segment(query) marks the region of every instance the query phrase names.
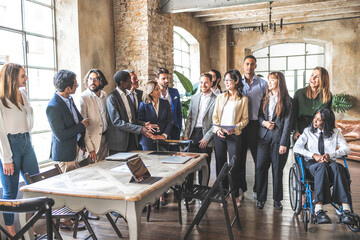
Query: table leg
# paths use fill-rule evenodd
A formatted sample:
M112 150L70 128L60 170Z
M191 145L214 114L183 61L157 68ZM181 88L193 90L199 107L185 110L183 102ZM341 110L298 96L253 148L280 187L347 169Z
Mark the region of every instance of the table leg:
M137 202L127 202L126 218L128 223L129 233L129 239L132 240L138 240L140 239L141 227L141 218L142 208L138 206L142 205Z
M27 221L27 213L25 212L23 213L19 213L19 219L20 225L21 227L25 226L25 225ZM26 240L34 240L34 236L32 231L33 231L31 227L27 232L26 231L24 235L25 239Z

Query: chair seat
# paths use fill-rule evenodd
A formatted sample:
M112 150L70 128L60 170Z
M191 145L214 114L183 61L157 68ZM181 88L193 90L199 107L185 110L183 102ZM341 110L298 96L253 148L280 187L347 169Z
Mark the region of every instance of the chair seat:
M57 217L75 217L76 213L72 211L66 207L61 207L63 208L57 209L52 210L52 216L56 218Z

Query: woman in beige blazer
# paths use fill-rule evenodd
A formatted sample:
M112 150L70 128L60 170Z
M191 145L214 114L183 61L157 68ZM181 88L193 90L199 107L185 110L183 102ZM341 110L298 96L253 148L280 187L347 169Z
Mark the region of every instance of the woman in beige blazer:
M218 175L222 167L227 160L228 153L230 160L235 154L236 159L234 164L232 178L234 184L236 201L237 206L240 207L239 192L239 181L237 172L239 167L240 159L239 160L241 145L241 137L240 137L242 130L248 123L248 98L242 94L243 85L238 70L233 69L226 72L224 76L224 82L226 87L226 91L218 96L215 105L213 116L213 124L219 126L214 126L214 133L216 133L214 137L214 145L216 161L216 171ZM224 184L224 188L228 188L228 183L226 178Z

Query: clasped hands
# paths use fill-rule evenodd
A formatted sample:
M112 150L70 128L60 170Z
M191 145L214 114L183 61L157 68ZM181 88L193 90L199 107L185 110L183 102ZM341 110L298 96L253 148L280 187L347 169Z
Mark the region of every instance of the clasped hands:
M223 128L220 129L216 131L218 132L216 132L218 137L223 138L225 138L225 135L223 134L227 133L225 134L230 135L234 133L235 132L234 129L229 130L225 129L221 129Z
M323 155L321 155L314 153L313 155L313 159L317 162L321 163L325 162L325 163L329 162L330 158L330 155L327 153Z
M151 124L150 122L146 122L142 130L142 133L148 138L150 138L154 140L164 140L166 139L164 135L154 135L153 133L157 132L159 128L160 127L156 124Z
M263 123L262 123L264 127L268 128L269 130L273 130L275 126L275 122L271 121L263 121Z

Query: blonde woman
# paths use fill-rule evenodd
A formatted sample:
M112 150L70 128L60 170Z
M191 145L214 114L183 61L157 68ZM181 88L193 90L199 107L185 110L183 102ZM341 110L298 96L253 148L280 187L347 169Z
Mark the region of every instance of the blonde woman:
M152 127L157 129L157 131L153 133L148 133L145 135L142 134L140 138L140 143L144 151L152 150L156 150L156 145L153 140L160 139L167 139L170 135L173 124L173 120L172 115L171 108L168 101L160 98L160 87L156 81L148 81L144 86L143 100L139 107L138 116L138 120L146 122L150 122Z
M313 115L317 110L325 108L331 110L332 102L332 95L330 91L330 84L329 75L326 69L318 66L313 71L310 77L309 84L307 87L300 89L295 92L293 104L294 124L294 140L298 139L303 130L311 124Z
M0 72L0 157L1 161L0 168L0 176L4 191L3 195L3 199L16 199L18 190L19 178L19 173L23 174L28 173L31 175L39 173L39 169L35 153L31 141L29 133L33 126L33 110L27 97L25 88L27 83L28 78L24 68L20 65L12 63L7 63L2 68ZM8 213L4 213L4 219L7 231L11 234L15 236L14 221L14 214Z
M235 154L236 158L233 169L234 174L232 176L235 190L236 204L239 208L240 204L239 193L239 186L240 180L239 175L241 163L244 159L240 159L241 137L242 130L248 123L248 98L242 94L243 85L237 70L233 69L226 72L224 76L224 82L226 87L226 91L218 96L215 105L213 116L213 124L216 124L213 131L216 135L214 137L214 145L216 161L216 173L218 175L222 167L227 160L228 154L230 160ZM235 126L231 129L227 129L219 127L217 126ZM224 188L228 188L228 182L224 180Z

